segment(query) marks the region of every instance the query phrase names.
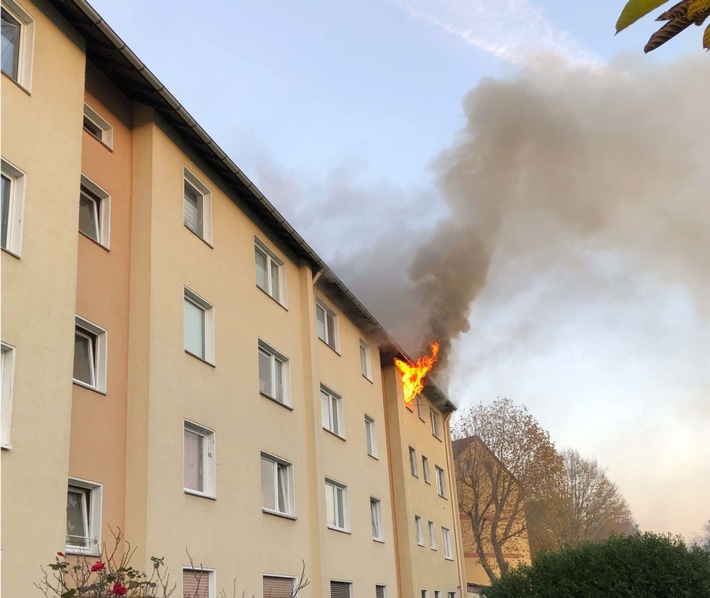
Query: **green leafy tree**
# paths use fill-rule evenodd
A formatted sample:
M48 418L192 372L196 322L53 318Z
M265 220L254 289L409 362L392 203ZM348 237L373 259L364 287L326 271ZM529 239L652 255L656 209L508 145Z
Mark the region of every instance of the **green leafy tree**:
M644 48L644 52L649 52L657 48L694 24L698 26L703 25L710 15L710 0L682 0L655 18L659 21L665 21L664 25L652 35ZM668 1L669 0L628 0L616 24L616 32L618 33L627 27ZM706 50L710 49L710 23L704 31L702 43Z
M485 591L486 598L597 598L607 596L618 598L710 598L710 554L697 546L687 547L681 539L650 533L628 536L615 536L599 543L585 543L577 547L540 555L532 565L516 568Z

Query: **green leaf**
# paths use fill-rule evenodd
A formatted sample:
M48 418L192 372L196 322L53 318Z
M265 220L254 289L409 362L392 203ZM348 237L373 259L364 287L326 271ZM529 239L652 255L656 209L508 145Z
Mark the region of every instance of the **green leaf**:
M669 0L628 0L616 24L616 32L618 33L659 6L667 2Z

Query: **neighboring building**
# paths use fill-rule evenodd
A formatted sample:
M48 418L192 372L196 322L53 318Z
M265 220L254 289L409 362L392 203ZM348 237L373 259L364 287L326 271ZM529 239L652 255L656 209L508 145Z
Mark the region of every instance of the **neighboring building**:
M496 503L505 504L499 511L497 535L502 538L505 532L512 536L501 545L501 553L504 562L512 568L518 565L531 563L525 514L525 505L519 494L519 484L512 474L478 436L454 440L453 445L457 494L459 499L461 528L466 578L469 593L476 595L492 581L484 566L489 567L495 578L500 578L501 571L491 540L491 525L496 517ZM481 538L482 552L476 541L474 531Z
M311 584L300 596L461 597L464 578L449 426L453 404L431 383L411 410L405 404L392 360L403 353L367 310L84 0L2 0L2 552L2 596L23 597L38 593L33 584L56 552L95 555L110 536L109 527L120 528L136 550L132 564L149 569L151 555L164 556L181 593L195 582L187 553L204 568L211 598L236 579L240 594L285 596L304 562Z

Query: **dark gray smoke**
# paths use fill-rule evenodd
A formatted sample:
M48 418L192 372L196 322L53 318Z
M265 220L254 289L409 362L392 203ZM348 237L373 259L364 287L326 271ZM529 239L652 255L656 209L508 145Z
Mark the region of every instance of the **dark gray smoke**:
M698 307L706 311L709 297L706 260L710 249L710 103L710 67L703 57L646 71L618 64L600 69L534 70L509 80L491 79L482 81L464 100L467 125L451 149L443 153L436 162L442 194L451 211L425 243L417 249L409 269L415 292L428 318L424 343L440 338L442 345L441 367L445 369L452 343L471 328L471 308L486 284L491 268L515 272L518 292L550 270L590 252L601 255L610 252L625 262L631 280L635 274L652 272L670 282L686 285L694 294ZM577 271L580 285L589 273ZM526 261L528 271L516 266Z

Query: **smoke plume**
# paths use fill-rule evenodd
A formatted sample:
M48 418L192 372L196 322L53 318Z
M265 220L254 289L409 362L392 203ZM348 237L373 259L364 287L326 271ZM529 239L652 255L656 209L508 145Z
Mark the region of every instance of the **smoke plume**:
M517 293L561 264L576 264L577 283L585 286L585 280L611 256L623 263L627 280L651 273L668 283L683 285L693 294L698 310L707 310L709 296L706 260L710 249L710 187L708 177L710 70L701 58L647 70L619 63L603 68L538 68L509 79L484 79L464 100L467 125L451 148L440 155L435 163L441 192L450 211L415 253L409 271L415 294L428 318L424 341L441 340L440 373L444 373L452 343L471 328L471 307L484 288L493 268L516 276L507 286Z

